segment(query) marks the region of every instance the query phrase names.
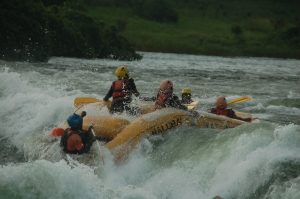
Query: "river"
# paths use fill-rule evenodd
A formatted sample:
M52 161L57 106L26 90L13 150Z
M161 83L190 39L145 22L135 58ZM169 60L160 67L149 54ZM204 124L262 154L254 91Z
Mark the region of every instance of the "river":
M8 62L0 60L0 181L0 199L16 199L55 198L74 199L79 198L166 199L210 199L218 195L226 199L300 199L300 61L289 59L251 58L230 58L176 54L148 53L142 52L144 59L132 62L107 60L89 60L70 58L52 58L46 63ZM216 96L225 95L229 99L245 95L253 97L251 101L233 106L236 110L250 113L262 120L256 124L247 124L231 129L222 130L212 129L200 129L184 125L165 134L143 139L138 148L132 152L128 160L121 164L115 164L110 155L106 153L104 166L101 162L97 147L94 146L89 154L81 156L64 154L59 146L59 140L49 137L49 131L63 121L74 111L73 102L74 98L80 96L93 96L102 99L115 79L114 69L121 64L126 64L142 96L155 96L161 80L168 79L174 81L175 93L179 95L182 88L189 87L193 89L193 98L200 101L199 110L206 110L213 106Z

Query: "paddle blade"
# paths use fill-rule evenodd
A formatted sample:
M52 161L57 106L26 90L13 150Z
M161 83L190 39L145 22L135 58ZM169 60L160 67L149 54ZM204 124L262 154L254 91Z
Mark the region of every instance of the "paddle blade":
M64 129L62 128L53 128L51 132L51 136L55 137L59 137L63 135L64 133Z
M86 104L93 103L101 101L96 98L92 97L78 97L74 99L74 106L78 108L80 106Z
M198 107L199 103L199 101L195 101L189 104L184 104L188 109L189 110L194 110Z
M92 97L77 97L77 99L76 97L74 101L74 105L76 108L80 108L83 104L84 105L92 103L97 103L96 105L100 107L104 107L105 105L109 110L111 106L111 102L112 103L110 100L106 101L102 100Z
M241 97L231 100L226 104L229 105L241 103L249 101L250 101L253 99L249 96L241 96Z

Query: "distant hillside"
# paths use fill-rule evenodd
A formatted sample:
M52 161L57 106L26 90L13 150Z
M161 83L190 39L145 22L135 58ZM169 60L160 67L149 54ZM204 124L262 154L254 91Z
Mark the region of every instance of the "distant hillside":
M116 0L86 0L86 13L96 20L116 25L121 31L122 35L132 43L136 49L146 51L185 53L232 56L260 56L275 57L300 58L300 1L296 0L288 0L284 1L280 0L124 0L120 1Z
M300 58L300 0L295 0L25 0L10 0L1 2L0 11L0 59L42 61L51 56L61 56L91 58L108 58L132 60L142 58L134 50L149 51L200 54L228 56L259 56L293 58Z

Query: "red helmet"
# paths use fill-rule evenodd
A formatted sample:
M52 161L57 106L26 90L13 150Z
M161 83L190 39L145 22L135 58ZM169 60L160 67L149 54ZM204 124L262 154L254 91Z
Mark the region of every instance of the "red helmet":
M160 86L160 90L163 92L168 93L172 93L173 91L173 85L172 81L168 80L165 80L161 82Z

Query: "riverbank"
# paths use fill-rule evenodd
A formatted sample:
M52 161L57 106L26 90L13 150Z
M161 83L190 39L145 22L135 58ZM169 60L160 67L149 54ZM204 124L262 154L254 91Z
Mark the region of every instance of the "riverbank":
M234 1L227 1L225 5L210 0L206 5L193 7L193 4L182 4L178 3L172 5L176 11L178 18L177 22L159 22L141 17L135 13L133 7L105 5L88 7L86 11L88 15L99 21L104 21L117 26L123 29L122 34L133 45L135 49L140 51L163 52L228 56L255 56L287 58L293 58L300 59L300 26L297 22L298 17L295 8L296 2L292 1L286 2L274 2L267 0L263 1L243 1L238 3Z

